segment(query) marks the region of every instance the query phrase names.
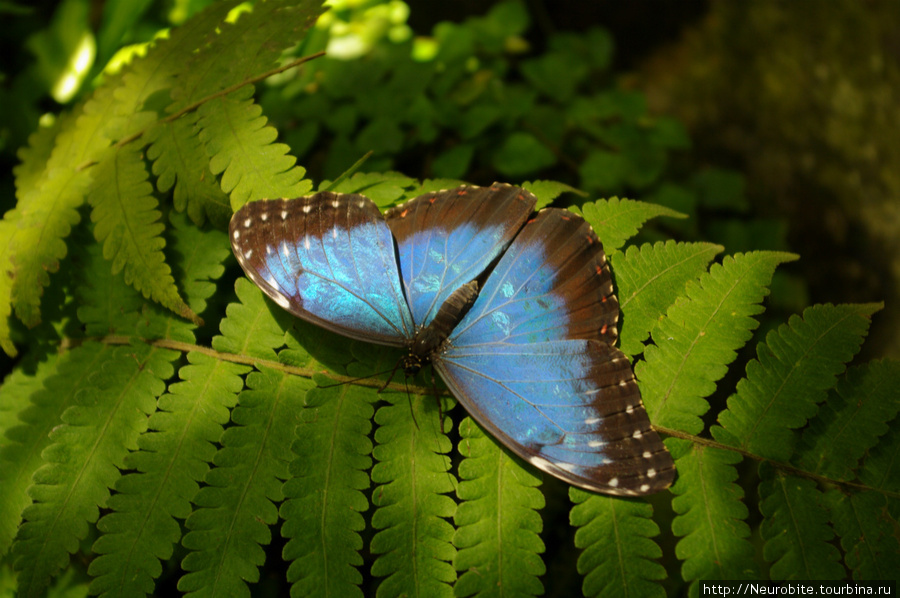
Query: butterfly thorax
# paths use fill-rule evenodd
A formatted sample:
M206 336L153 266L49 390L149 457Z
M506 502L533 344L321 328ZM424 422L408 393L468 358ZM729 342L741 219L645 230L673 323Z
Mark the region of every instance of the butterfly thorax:
M449 343L448 337L477 298L479 290L478 281L471 281L453 292L441 306L435 316L429 324L420 329L409 345L409 355L403 359L402 366L407 375L416 375L422 366L431 361L433 355L446 349Z

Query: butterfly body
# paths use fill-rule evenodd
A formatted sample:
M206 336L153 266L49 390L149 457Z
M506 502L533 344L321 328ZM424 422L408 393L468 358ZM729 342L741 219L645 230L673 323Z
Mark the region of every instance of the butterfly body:
M520 188L496 184L490 188L466 187L422 195L381 215L374 203L359 194L320 193L304 199L251 201L234 215L230 231L234 252L248 276L278 304L297 316L349 337L409 350L401 366L410 374L430 362L468 412L504 445L537 467L578 486L611 494L638 495L668 487L674 474L671 458L648 420L628 359L616 347L618 308L603 247L586 221L568 211L550 208L533 214L536 198Z

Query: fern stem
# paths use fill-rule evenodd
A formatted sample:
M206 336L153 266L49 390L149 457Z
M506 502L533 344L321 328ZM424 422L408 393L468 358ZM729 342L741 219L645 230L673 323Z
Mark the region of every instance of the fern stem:
M683 439L702 446L738 453L744 457L763 463L768 463L780 471L816 481L821 484L850 488L861 491L870 491L895 498L900 498L900 492L895 492L882 489L873 488L857 482L836 480L798 468L790 464L761 457L745 450L721 443L714 440L685 433L678 430L652 424L653 429L662 434L672 437Z
M324 50L295 60L286 64L230 86L197 101L158 121L166 123L173 122L185 114L195 110L204 104L219 97L225 96L241 88L255 83L325 55ZM118 141L114 146L120 148L140 138L149 127L147 127Z

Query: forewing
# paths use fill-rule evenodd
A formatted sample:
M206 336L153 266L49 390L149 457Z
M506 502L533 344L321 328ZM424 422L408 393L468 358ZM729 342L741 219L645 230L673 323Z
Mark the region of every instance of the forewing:
M430 323L445 300L463 285L479 277L509 244L533 211L537 200L532 194L520 188L495 183L490 187L462 187L425 194L388 211L385 216L397 243L401 275L414 322L421 327Z
M394 245L390 230L374 203L363 195L323 192L309 197L249 202L235 213L230 224L230 236L234 253L249 278L280 306L297 316L349 337L385 345L404 346L413 333L413 323L402 292Z
M523 228L491 273L472 308L457 326L451 338L451 342L468 346L498 342L521 344L570 339L598 340L612 346L617 340L619 309L602 245L589 225L579 216L567 210L551 208L543 210Z

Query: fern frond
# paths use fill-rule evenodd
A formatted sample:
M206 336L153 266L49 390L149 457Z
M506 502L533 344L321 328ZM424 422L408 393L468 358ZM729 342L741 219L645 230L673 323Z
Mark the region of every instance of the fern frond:
M102 123L96 116L85 113L81 104L61 123L55 146L39 179L29 191L24 193L15 211L15 227L8 238L9 261L13 267L10 296L17 315L27 326L34 326L41 321L40 302L43 290L49 283L49 273L58 271L59 261L67 255L65 239L80 219L77 209L82 204L91 181L91 169L86 167L109 144L109 140L95 132L102 128ZM108 108L115 101L109 88L100 88L91 101Z
M94 234L98 241L103 243L103 256L112 262L113 274L124 270L125 282L149 298L174 312L199 324L199 319L181 299L162 250L166 242L161 235L164 226L159 220L160 215L144 163L135 146L107 151L94 170L96 181L90 199L93 210L91 216L95 224Z
M159 561L171 558L174 546L181 538L181 529L177 519L185 520L191 513L191 501L196 494L214 456L231 408L236 404L248 367L215 359L193 351L187 355L190 364L181 368L179 375L182 381L171 385L168 392L158 399L158 409L149 419L149 430L138 438L138 451L128 454L125 460L126 468L138 471L120 478L115 485L116 492L106 506L113 511L99 520L97 527L103 534L94 543L92 549L98 556L91 563L88 571L94 578L90 592L109 598L116 596L129 597L153 594L154 580L163 571Z
M570 514L570 523L579 528L575 535L575 545L583 550L577 561L578 572L584 576L583 589L584 596L618 596L665 597L665 591L657 581L666 578L665 569L654 560L662 557L662 549L651 539L659 534L659 528L652 518L652 506L641 500L623 499L589 493L573 487L568 492L574 504Z
M318 188L319 191L328 190L341 193L360 193L371 199L377 205L382 208L393 205L407 199L417 196L412 190L418 186L418 182L414 179L395 172L382 173L374 172L370 173L366 172L362 173L358 172L334 184L326 180L321 182Z
M176 258L173 263L177 264L177 278L180 288L184 289L185 299L192 310L199 315L207 309L207 300L217 292L216 282L225 272L224 263L232 256L226 232L219 230L202 230L188 223L186 218L181 214L171 213L169 217L170 225L169 230L172 240L172 252Z
M891 430L868 454L864 461L859 475L862 482L868 486L877 489L886 490L892 492L900 492L900 420L895 419L890 423Z
M204 146L197 135L196 125L199 115L193 111L172 122L160 121L148 130L145 139L150 145L146 154L153 163L152 171L157 177L157 187L160 192L167 192L174 186L173 201L176 211L186 212L195 224L200 225L208 218L215 224L224 224L231 215L231 208L228 202L228 197L221 189L215 177L209 169L209 159Z
M796 462L802 469L837 480L850 480L855 477L854 470L865 452L876 444L879 438L888 431L887 422L893 420L900 409L900 362L888 361L874 361L850 369L838 382L836 390L821 407L817 417L811 420L803 435L804 449Z
M91 242L76 250L80 252L80 273L84 282L75 289L78 302L77 315L79 320L85 327L86 336L101 337L108 334L134 335L141 317L140 311L144 302L141 296L133 287L126 285L121 274L112 274L109 262L102 258L102 245Z
M853 578L859 580L877 580L896 579L900 573L900 542L892 531L898 522L889 514L887 497L877 492L863 492L846 495L836 490L831 490L825 496L835 530L839 537L845 556L845 563L852 572Z
M542 522L538 510L545 506L544 496L539 489L541 478L504 450L467 416L460 425L460 441L458 449L463 458L459 466L460 481L457 488L457 495L460 501L454 517L456 528L454 543L457 549L454 566L460 576L453 588L457 597L477 596L535 596L543 594L544 588L539 578L546 570L540 555L546 549L540 537Z
M569 192L582 194L584 193L567 184L558 181L548 180L535 180L534 182L522 182L521 187L532 193L539 199L535 209L539 210L549 205L559 196L564 193Z
M0 243L0 347L9 357L13 358L17 356L18 352L11 338L10 320L12 313L12 298L14 274L14 265L12 261L12 251L11 242ZM20 214L14 210L9 210L0 221L0 239L10 240L14 238L16 230L16 223L20 218Z
M179 70L177 81L172 93L173 102L167 110L171 113L188 107L196 102L267 71L277 65L283 51L295 45L302 36L301 32L311 26L323 11L321 0L262 0L254 4L252 11L242 13L235 23L225 22L219 23L213 35L211 28L200 48ZM227 3L231 6L237 3Z
M27 493L33 472L41 465L40 453L49 443L47 436L52 428L59 422L59 417L66 405L66 399L72 397L63 392L54 395L44 390L44 385L53 378L62 375L82 373L80 369L69 366L73 352L69 352L61 356L51 354L36 364L34 372L26 374L22 368L13 371L3 382L0 393L3 398L0 414L0 489L0 559L6 554L12 542L21 519L21 512L32 502ZM77 378L66 378L68 384L77 383Z
M164 380L173 376L172 362L179 354L138 343L130 346L117 347L101 361L93 361L100 365L91 372L90 383L75 396L72 404L62 415L63 425L55 427L49 436L53 443L40 455L47 463L35 472L29 493L36 503L24 510L24 520L13 548L14 566L18 570L19 596L42 596L49 581L66 565L68 558L88 532L87 524L96 521L109 496L109 490L119 478L125 455L136 446L137 437L147 427L147 416L156 409L156 399L165 389ZM100 352L92 342L84 345L86 352Z
M634 236L645 222L653 218L661 216L676 218L686 218L687 216L665 206L627 199L621 199L614 197L607 200L601 200L584 204L580 210L574 209L575 213L580 213L591 225L601 241L607 256L611 256L618 252L628 239Z
M769 333L765 343L758 346L758 359L747 364L747 377L738 383L736 393L728 401L728 408L717 416L721 427L713 427L712 434L719 441L777 461L787 461L794 452L794 429L802 426L813 416L847 362L857 353L869 327L871 314L880 309L879 304L861 305L816 305L805 310L802 318L793 315L788 323Z
M808 579L824 580L845 578L845 572L839 561L839 553L831 541L835 535L828 524L827 514L822 504L823 496L812 480L786 474L764 462L760 466L760 510L765 518L760 529L761 535L765 542L763 553L766 561L772 563L770 574L771 579Z
M296 158L288 154L288 145L274 142L278 133L272 126L266 126L267 119L261 115L262 109L253 99L253 86L248 86L223 97L219 97L204 104L198 109L200 135L210 159L209 167L214 174L221 175L221 189L230 194L232 207L235 211L250 199L266 198L297 197L309 192L313 186L310 181L303 179L306 170L296 164Z
M191 551L182 562L182 568L189 572L179 580L178 589L194 596L250 595L245 583L257 581L265 556L261 547L271 541L270 527L277 522L278 514L274 503L283 500L282 482L289 477L287 458L293 436L311 380L269 370L263 370L247 375L247 389L240 394L238 406L232 412L233 427L228 428L221 438L222 447L214 457L215 468L208 472L204 485L192 500L198 507L186 520L188 530L182 544Z
M631 246L622 254L618 254L611 260L616 284L618 288L618 299L626 324L621 326L620 347L627 355L633 356L644 352L644 342L658 322L659 318L685 288L688 281L696 279L706 270L709 264L724 248L718 245L706 243L679 243L670 241L653 244L645 244L640 247Z
M767 287L777 266L796 257L790 254L775 252L755 252L727 257L721 265L716 264L696 282L688 282L685 296L678 298L652 332L654 344L645 348L645 361L636 364L636 373L648 414L653 423L696 434L704 428L701 417L709 408L706 398L714 391L716 382L727 372L727 367L736 357L736 352L751 336L758 323L752 316L762 312L761 301L768 292Z
M235 292L240 302L227 305L226 312L227 316L220 324L221 335L213 338L212 344L214 349L238 355L245 355L271 361L278 359L274 350L284 345L285 334L284 330L290 327L291 315L265 298L261 290L245 278L238 278L235 282Z
M19 200L23 200L26 194L36 188L38 183L43 175L55 143L56 137L68 119L64 116L56 119L48 126L39 126L37 130L28 137L28 144L17 151L19 162L12 170L15 177L16 196Z
M739 477L735 465L741 461L741 456L736 452L706 447L683 440L672 438L666 443L676 460L678 476L672 491L675 496L671 504L677 515L672 524L672 533L681 538L676 545L676 556L683 561L682 578L692 585L691 594L697 594L697 581L705 579L760 579L754 560L754 549L749 541L750 529L746 522L749 512L743 501L744 490L734 482Z
M301 597L324 596L343 597L362 596L359 586L363 578L357 568L363 564L361 531L366 527L361 513L369 509L369 501L363 492L371 485L366 471L371 467L372 444L368 436L374 411L372 404L376 396L373 390L349 385L315 388L307 393L307 402L296 430L292 448L294 456L290 469L293 477L285 484L284 491L287 499L281 507L282 535L290 539L284 547L283 556L290 564L287 577L292 584L291 595Z
M452 544L454 530L447 519L453 516L456 506L453 500L445 494L454 491L455 481L451 475L448 453L451 448L449 440L440 430L441 423L434 397L413 396L412 417L408 395L404 393L381 394L390 404L380 408L375 415L379 427L375 433L376 446L373 452L376 462L371 475L373 482L380 485L373 491L373 502L377 507L372 519L372 527L379 530L371 540L371 552L379 555L372 566L372 575L385 578L378 587L377 596L418 595L440 597L453 595L451 584L457 578L451 563L456 555Z

